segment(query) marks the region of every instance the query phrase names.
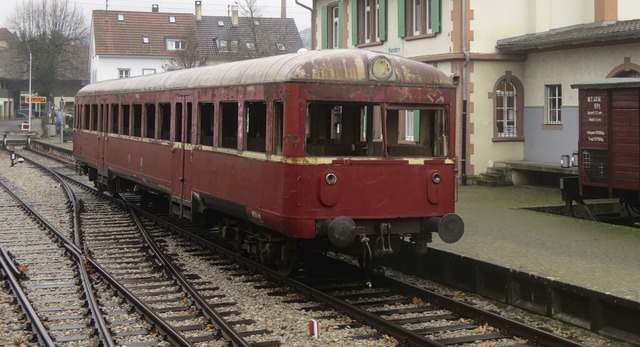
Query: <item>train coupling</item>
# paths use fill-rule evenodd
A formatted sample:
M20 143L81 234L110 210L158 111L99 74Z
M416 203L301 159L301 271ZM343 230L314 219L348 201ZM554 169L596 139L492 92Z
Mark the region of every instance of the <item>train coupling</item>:
M461 238L464 233L464 223L461 217L454 213L450 213L440 217L431 217L427 219L427 230L433 232L437 232L440 238L447 243L455 243Z

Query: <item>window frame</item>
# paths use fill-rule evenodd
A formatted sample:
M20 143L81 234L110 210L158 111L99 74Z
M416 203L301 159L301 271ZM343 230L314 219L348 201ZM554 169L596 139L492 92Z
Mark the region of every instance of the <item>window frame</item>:
M131 69L129 68L118 68L118 78L120 79L127 78L131 77Z
M187 41L183 39L170 38L167 38L166 41L166 49L170 51L186 50Z
M504 75L497 79L491 92L488 97L493 99L493 127L494 129L492 141L496 142L505 141L524 141L524 88L522 82L508 70ZM503 85L512 85L514 91L512 105L512 107L509 106L509 100L503 99L510 96L505 92L499 92L499 88ZM513 126L514 130L511 136L506 130L506 126ZM501 133L498 124L503 121L503 130ZM508 113L509 109L513 109L513 115L510 117ZM510 121L514 123L509 124Z
M551 84L549 85L545 85L545 114L544 125L562 125L562 84Z
M398 29L399 37L407 39L407 40L434 37L442 31L442 0L398 0ZM415 27L420 25L420 29Z

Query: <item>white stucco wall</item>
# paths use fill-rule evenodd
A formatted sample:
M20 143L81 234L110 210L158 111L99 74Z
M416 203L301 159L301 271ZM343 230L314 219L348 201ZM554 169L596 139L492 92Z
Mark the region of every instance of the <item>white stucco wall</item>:
M519 63L507 63L485 62L475 61L473 67L473 71L470 77L473 87L473 91L469 96L469 102L473 104L473 108L469 115L469 120L472 124L473 131L470 135L470 141L473 145L473 151L468 160L474 167L474 174L486 173L486 168L492 166L494 161L513 160L522 160L524 155L524 145L522 141L493 142L494 132L494 109L493 99L489 97L497 80L505 75L506 71L511 71L511 74L521 80L523 75L523 66Z
M618 20L628 20L640 18L640 1L636 0L618 0Z
M594 0L525 0L515 1L493 0L466 0L470 2L473 13L473 18L470 24L474 33L471 45L471 52L489 53L495 52L496 40L517 36L538 32L542 32L557 28L593 22L594 16Z
M100 56L95 59L96 65L96 81L100 81L118 78L118 69L130 69L130 77L142 75L143 73L143 69L155 69L156 73L163 72L162 65L168 61L168 58L158 57L133 57L127 56L120 57Z
M562 84L563 106L578 106L578 91L570 88L571 84L605 77L615 68L624 63L625 57L629 57L631 63L640 65L640 46L635 44L602 47L586 48L552 52L530 53L524 66L525 82L525 106L544 106L545 85L554 84Z

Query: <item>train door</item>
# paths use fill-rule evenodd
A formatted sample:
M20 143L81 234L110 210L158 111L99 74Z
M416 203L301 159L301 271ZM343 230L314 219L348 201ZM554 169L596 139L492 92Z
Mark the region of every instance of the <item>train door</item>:
M193 104L193 95L176 95L174 101L172 117L172 128L171 132L173 146L172 153L172 211L179 216L187 218L191 218L191 169L193 144L192 144L194 120Z
M108 109L109 107L107 99L99 100L97 119L97 125L96 129L97 131L98 159L97 168L99 173L106 175L105 160L107 147L106 143L107 139L106 127L108 120Z

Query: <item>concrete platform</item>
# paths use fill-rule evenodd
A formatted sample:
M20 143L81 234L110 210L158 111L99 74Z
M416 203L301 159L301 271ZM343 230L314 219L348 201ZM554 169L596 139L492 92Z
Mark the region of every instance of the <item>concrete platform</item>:
M458 193L457 212L465 222L465 235L456 244L446 244L434 236L432 247L529 273L635 301L640 302L640 229L576 219L522 209L526 207L563 205L559 189L545 187L516 185L503 187L460 186Z

